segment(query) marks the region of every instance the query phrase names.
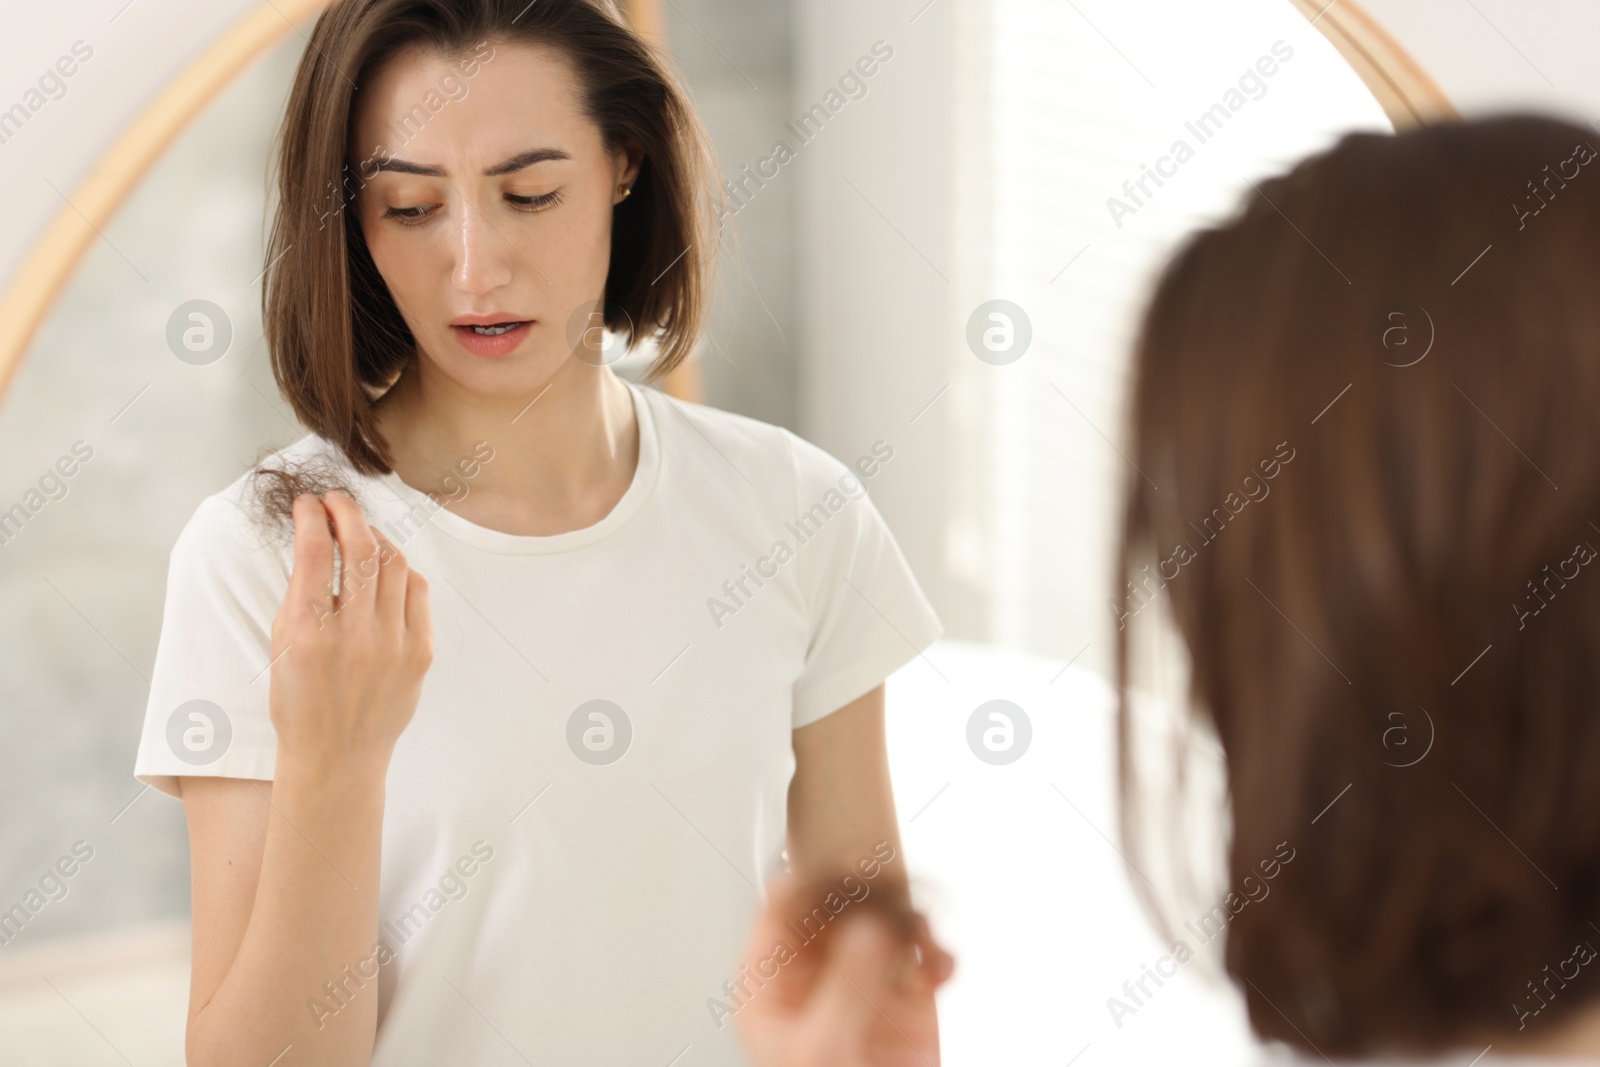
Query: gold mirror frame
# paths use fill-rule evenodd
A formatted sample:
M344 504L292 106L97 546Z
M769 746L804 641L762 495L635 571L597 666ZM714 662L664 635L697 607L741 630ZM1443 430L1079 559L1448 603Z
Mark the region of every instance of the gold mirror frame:
M328 0L265 0L190 64L135 120L93 167L21 263L0 304L0 400L36 332L89 245L162 152L233 77L292 28L324 7ZM1458 117L1454 108L1414 59L1351 0L1290 0L1330 40L1371 91L1397 129L1433 119ZM629 20L651 39L664 40L659 0L623 0ZM669 393L698 400L699 388L691 362L686 362L664 385Z
M89 245L159 156L229 81L297 24L323 8L327 0L266 0L202 53L154 101L143 109L80 183L22 262L0 305L0 399L42 321L55 302Z
M1290 0L1334 46L1380 104L1397 131L1431 121L1459 119L1458 112L1435 83L1406 50L1356 3L1345 0Z

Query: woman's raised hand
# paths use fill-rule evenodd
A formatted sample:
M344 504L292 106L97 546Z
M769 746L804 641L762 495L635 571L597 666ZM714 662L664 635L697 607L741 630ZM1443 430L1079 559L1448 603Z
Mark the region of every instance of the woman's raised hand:
M384 771L395 743L414 713L433 653L427 582L386 537L369 525L358 503L337 489L320 498L304 493L294 500L294 562L289 589L272 628L271 720L277 733L279 759L313 771L356 768ZM335 541L342 561L339 596L331 595Z
M812 942L800 943L795 932L814 920L811 908L821 897L816 886L801 886L786 878L777 880L749 935L745 949L734 1022L752 1067L937 1067L941 1060L934 992L953 972L954 960L933 937L924 916L907 910L853 904ZM762 984L755 988L750 973L761 975Z

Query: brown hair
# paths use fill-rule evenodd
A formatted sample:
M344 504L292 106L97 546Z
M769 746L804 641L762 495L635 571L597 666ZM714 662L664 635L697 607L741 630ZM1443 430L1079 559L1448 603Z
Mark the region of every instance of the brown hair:
M1581 943L1600 944L1600 684L1600 573L1584 573L1600 541L1600 295L1600 176L1583 173L1595 154L1590 130L1542 116L1502 115L1387 134L1356 133L1248 193L1232 219L1190 236L1161 272L1136 341L1128 486L1116 575L1118 728L1123 830L1138 857L1148 848L1130 701L1130 619L1163 588L1189 657L1190 701L1223 748L1231 813L1229 887L1260 877L1285 841L1295 858L1274 868L1270 897L1229 912L1225 959L1258 1034L1326 1054L1445 1049L1468 1039L1524 1036L1600 999L1600 976L1556 976Z
M468 54L482 42L526 41L556 47L571 60L581 82L583 106L611 149L630 139L642 146L645 158L631 196L616 205L603 312L605 326L622 334L630 351L642 338L659 334L660 352L646 375L652 381L670 372L689 355L703 322L716 243L709 230L716 170L708 139L666 58L630 28L608 0L338 0L318 18L295 76L277 149L278 208L266 250L263 321L276 381L304 426L338 445L355 470L368 475L390 471L392 453L376 427L371 404L415 356L414 342L367 250L355 213L343 210L363 176L346 161L355 92L377 66L403 49L417 44L449 54Z

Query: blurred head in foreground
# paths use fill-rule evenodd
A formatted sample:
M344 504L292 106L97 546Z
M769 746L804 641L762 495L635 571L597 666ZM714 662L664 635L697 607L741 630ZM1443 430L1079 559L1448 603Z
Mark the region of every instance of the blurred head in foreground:
M1132 452L1116 597L1124 829L1138 851L1148 826L1127 692L1142 608L1163 591L1190 658L1190 704L1224 749L1231 816L1227 889L1242 898L1272 870L1271 895L1227 913L1226 961L1258 1034L1329 1055L1439 1051L1473 1043L1532 1049L1576 1040L1600 1005L1600 723L1600 175L1594 130L1528 114L1430 125L1391 136L1355 134L1250 191L1235 216L1186 240L1160 276L1138 338L1131 415Z

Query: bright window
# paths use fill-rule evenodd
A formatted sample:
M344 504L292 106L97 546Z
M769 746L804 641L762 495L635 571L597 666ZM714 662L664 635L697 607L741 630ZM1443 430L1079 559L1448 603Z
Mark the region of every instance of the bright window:
M1113 620L1106 604L1120 483L1130 467L1119 453L1130 343L1147 287L1167 255L1186 232L1229 213L1251 185L1352 130L1390 131L1392 126L1363 84L1317 30L1286 1L1230 0L1202 5L1165 0L1136 4L1107 0L973 0L963 8L961 76L960 157L966 159L960 192L963 310L997 298L1019 305L1031 321L1032 342L1024 356L1005 366L961 359L959 467L950 566L989 595L993 641L1109 669Z

